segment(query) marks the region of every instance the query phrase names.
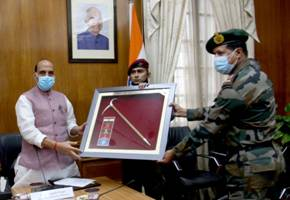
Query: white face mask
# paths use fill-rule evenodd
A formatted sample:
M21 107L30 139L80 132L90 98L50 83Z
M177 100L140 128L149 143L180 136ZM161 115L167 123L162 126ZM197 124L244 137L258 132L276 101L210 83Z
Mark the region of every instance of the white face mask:
M215 56L214 59L214 64L216 71L217 71L222 74L229 74L235 66L237 64L237 60L234 64L230 64L228 60L228 57L232 55L235 51L235 50L228 56Z

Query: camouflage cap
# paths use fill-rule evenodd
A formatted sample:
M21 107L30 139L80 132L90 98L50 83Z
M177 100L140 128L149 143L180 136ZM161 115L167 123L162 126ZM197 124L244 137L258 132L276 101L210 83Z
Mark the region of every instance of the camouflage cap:
M223 45L231 43L240 42L246 42L248 39L248 33L245 31L241 29L232 29L222 32L218 32L213 35L207 42L206 45L206 49L209 53L213 54L213 50L217 47Z
M149 67L149 63L144 59L137 59L137 60L133 62L130 66L128 70L128 75L130 75L133 68L141 67L144 68L148 69Z

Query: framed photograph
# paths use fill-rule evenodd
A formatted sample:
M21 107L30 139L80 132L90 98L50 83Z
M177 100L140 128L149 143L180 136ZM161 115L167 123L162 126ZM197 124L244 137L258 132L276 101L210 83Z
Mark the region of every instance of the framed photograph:
M75 63L88 62L104 62L117 63L117 39L116 4L115 0L67 0L68 36L69 62Z
M173 102L175 90L175 84L156 84L140 90L137 86L96 89L91 106L84 134L82 138L81 145L81 157L97 157L110 158L131 159L154 160L160 160L165 152L166 145L171 116L172 108L168 105Z

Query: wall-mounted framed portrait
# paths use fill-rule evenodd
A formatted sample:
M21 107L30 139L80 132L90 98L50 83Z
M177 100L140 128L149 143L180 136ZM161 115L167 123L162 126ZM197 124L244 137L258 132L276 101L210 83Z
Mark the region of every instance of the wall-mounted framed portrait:
M131 159L154 160L160 160L165 152L166 145L171 116L172 108L168 105L173 102L175 90L175 84L156 84L140 90L137 86L131 87L120 87L96 89L90 109L86 127L81 143L80 149L82 150L81 156L86 157L97 157L110 158Z
M67 0L68 36L69 62L75 63L90 62L104 62L117 63L117 32L116 9L116 4L115 0Z

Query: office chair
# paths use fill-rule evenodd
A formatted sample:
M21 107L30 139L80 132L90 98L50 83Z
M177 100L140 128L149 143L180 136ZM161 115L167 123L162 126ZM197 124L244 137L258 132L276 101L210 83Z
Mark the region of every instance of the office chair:
M0 156L1 170L0 175L7 178L8 183L11 187L14 183L14 175L15 177L14 168L14 163L17 157L21 150L21 143L22 139L20 134L18 133L3 133L1 134L0 135Z
M174 165L168 165L160 165L164 179L163 192L162 191L164 200L178 200L180 195L181 194L177 184L176 185L176 180L179 175ZM181 127L170 127L169 130L167 143L166 150L171 149L181 141L185 136L190 134L190 130L188 126L183 126ZM197 157L190 153L178 160L179 163L182 167L184 171L191 170L196 167L196 158Z
M185 158L173 161L172 165L177 174L174 181L178 183L174 192L179 193L172 199L177 200L191 200L195 199L200 194L196 194L200 191L210 188L216 193L221 194L218 196L224 196L225 190L224 186L226 181L223 175L223 164L226 159L226 150L223 144L218 146L215 144L220 144L220 142L216 143L215 141L222 141L222 136L215 137L211 139L213 140L209 143L210 155L196 154L196 152L191 152L185 155ZM201 157L210 160L208 162L210 170L201 170L197 169L197 157ZM190 135L190 129L187 127L176 127L176 130L170 130L178 133L182 131ZM171 147L177 145L173 143ZM221 151L223 153L217 153Z
M197 155L196 152L191 152L173 162L173 164L168 166L164 166L163 171L165 178L166 182L164 196L164 200L193 200L197 189L211 187L221 184L222 177L214 173L206 171L197 170ZM180 142L184 136L190 134L190 129L186 126L184 127L171 127L169 130L169 134L168 138L167 149L173 148L176 144ZM201 156L209 158L208 156L198 155Z
M205 158L210 160L209 162L213 162L216 167L213 171L212 163L210 165L211 170L207 171L206 170L192 169L190 173L184 173L178 162L175 160L173 162L179 174L177 181L180 185L180 189L182 192L182 200L187 200L200 199L196 197L199 196L199 191L205 189L212 189L216 196L221 197L218 199L223 199L225 194L225 189L224 184L225 186L226 181L223 175L223 166L220 162L216 157L219 156L223 156L225 155L215 152L210 152L209 155L198 154L195 156ZM210 196L206 196L209 194L205 194L204 199L210 199ZM214 156L211 154L215 154Z
M213 188L217 189L216 199L221 200L228 199L228 192L232 190L234 191L241 186L237 185L232 185L226 184L226 180L223 176L223 165L226 154L219 153L211 151L209 156L205 155L196 155L198 156L205 157L214 161L215 165L217 166L217 170L213 172L212 171L192 170L192 174L186 174L184 175L178 165L178 162L174 161L177 169L180 173L178 180L180 184L184 189L184 198L181 200L191 200L195 199L197 190L207 188ZM283 154L285 159L286 169L279 177L277 182L273 187L269 188L268 192L266 196L267 198L281 200L290 200L290 150L289 145L283 148ZM204 199L212 199L208 197Z

